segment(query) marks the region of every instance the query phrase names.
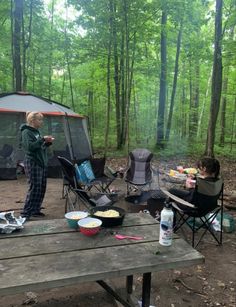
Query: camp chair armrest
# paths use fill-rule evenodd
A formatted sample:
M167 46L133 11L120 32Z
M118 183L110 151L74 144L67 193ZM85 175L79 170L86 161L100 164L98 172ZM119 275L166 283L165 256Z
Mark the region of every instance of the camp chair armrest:
M196 207L196 206L184 200L179 197L176 196L172 194L168 191L166 189L160 188L163 193L172 200L175 201L175 202L188 207L191 208L195 209Z
M109 166L105 165L104 169L104 173L107 177L112 179L116 177L117 177L118 171L116 171Z
M87 193L88 192L84 189L73 188L75 189L72 189L76 192L83 192Z

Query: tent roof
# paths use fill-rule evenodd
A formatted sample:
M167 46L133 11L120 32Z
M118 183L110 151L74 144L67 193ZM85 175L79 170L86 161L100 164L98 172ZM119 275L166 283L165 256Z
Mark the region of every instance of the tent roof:
M0 112L27 112L36 111L44 113L42 114L59 115L64 115L66 114L70 116L83 117L83 116L78 114L74 112L68 107L51 100L28 93L17 92L15 93L8 93L0 94Z

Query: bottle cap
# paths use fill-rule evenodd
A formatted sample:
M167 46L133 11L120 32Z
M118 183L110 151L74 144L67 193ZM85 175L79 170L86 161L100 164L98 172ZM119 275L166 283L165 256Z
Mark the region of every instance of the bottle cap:
M171 209L172 207L172 205L170 201L165 201L164 203L164 207L168 209Z

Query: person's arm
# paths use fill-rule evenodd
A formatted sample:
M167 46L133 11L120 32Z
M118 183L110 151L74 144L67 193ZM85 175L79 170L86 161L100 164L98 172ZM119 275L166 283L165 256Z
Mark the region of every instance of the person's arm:
M185 187L188 189L194 189L196 185L196 180L195 176L188 175L188 176L185 183Z
M45 142L44 138L40 137L37 139L34 134L29 131L25 130L24 130L22 134L22 144L26 150L30 151L34 151L40 149L44 143Z

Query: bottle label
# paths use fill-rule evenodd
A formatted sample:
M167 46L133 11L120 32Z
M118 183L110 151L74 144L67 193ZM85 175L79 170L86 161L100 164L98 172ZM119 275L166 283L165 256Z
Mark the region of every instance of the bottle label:
M173 227L173 223L172 219L168 219L170 220L162 221L161 220L160 227L160 241L159 239L160 244L165 245L171 245L172 239Z

